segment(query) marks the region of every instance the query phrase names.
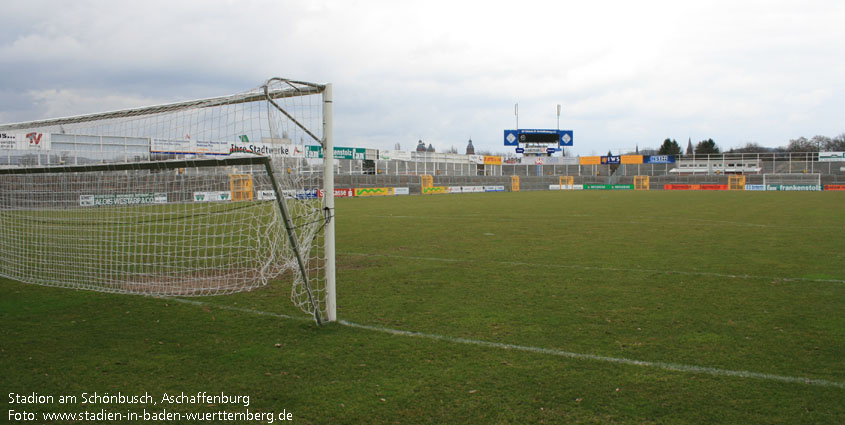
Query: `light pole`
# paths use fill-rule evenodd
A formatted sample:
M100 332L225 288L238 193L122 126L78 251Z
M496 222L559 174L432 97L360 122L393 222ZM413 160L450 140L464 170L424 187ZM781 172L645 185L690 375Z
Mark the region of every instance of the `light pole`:
M560 130L560 121L561 109L561 105L559 104L557 104L557 129Z

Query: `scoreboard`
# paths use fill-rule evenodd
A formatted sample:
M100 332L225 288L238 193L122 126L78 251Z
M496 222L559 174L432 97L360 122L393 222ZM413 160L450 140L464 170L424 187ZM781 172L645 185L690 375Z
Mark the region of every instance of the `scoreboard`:
M519 129L515 130L504 130L504 146L516 146L528 144L555 145L556 146L573 146L573 130L538 129Z

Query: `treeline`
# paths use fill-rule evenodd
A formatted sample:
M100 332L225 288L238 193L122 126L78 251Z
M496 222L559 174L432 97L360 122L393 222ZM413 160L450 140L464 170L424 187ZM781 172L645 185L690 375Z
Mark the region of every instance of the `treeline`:
M804 152L835 151L845 151L845 132L832 138L827 136L818 135L809 139L802 137L791 139L787 145L775 148L765 147L753 142L748 143L744 146L722 151L711 137L693 144L690 139L685 150L680 146L676 140L666 138L658 149L639 149L638 153L647 155L652 154L664 155L738 153L779 152Z

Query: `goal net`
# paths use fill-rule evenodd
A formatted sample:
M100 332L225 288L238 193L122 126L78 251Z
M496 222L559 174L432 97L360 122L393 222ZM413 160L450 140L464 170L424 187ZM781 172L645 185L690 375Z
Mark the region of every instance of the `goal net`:
M794 173L790 174L763 174L763 182L764 186L767 191L818 191L822 190L820 173Z
M136 109L0 126L6 145L9 164L0 168L0 276L26 283L109 292L165 296L203 296L248 291L280 278L291 282L291 301L319 322L335 320L334 285L333 180L332 161L321 161L322 152L331 150L331 86L273 78L256 89L229 96ZM40 138L38 150L25 144L34 133Z

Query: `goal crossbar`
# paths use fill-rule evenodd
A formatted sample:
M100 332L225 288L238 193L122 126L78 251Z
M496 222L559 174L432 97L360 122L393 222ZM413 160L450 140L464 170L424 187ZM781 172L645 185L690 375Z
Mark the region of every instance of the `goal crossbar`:
M51 173L62 173L85 172L140 170L168 170L195 167L251 165L264 165L269 163L269 157L253 156L233 157L218 159L172 160L148 162L128 163L116 163L81 165L33 167L21 168L0 168L0 175L40 174Z
M114 119L137 117L161 113L169 113L196 108L211 108L224 105L229 105L267 100L268 98L273 100L292 97L319 94L324 92L326 86L317 84L291 80L275 78L270 81L282 81L289 86L282 89L267 89L244 93L158 105L136 108L132 108L107 112L79 115L67 117L6 124L0 124L0 131L7 131L74 124Z

